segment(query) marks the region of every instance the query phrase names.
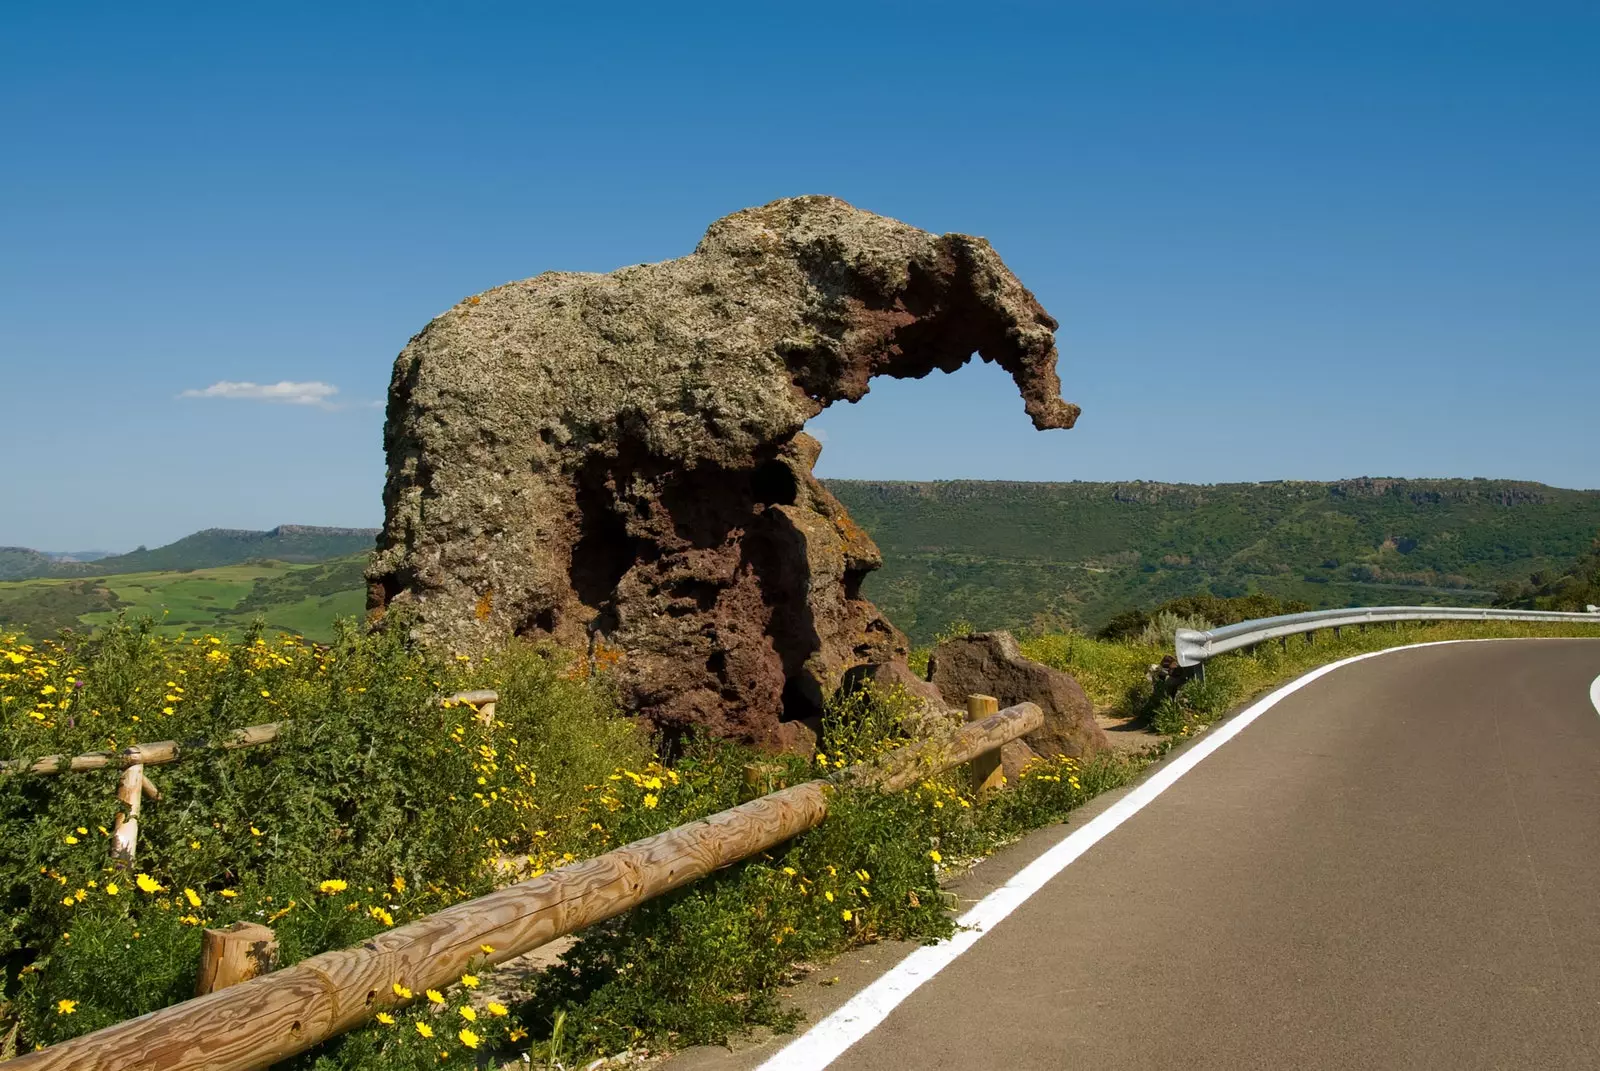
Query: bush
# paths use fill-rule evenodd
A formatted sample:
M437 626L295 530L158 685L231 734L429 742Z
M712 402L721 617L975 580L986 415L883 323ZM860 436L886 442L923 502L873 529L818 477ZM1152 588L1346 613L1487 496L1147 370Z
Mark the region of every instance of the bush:
M557 651L514 647L486 663L434 658L405 644L402 629L369 635L347 626L330 648L252 636L232 645L214 637L163 639L146 624L110 627L88 642L28 642L0 637L0 754L15 758L116 748L140 741L215 737L240 725L286 720L276 744L200 756L148 771L163 795L140 815L137 867L123 872L110 866L108 840L116 808L114 771L0 779L0 894L7 910L0 936L0 999L11 1003L23 1047L51 1043L164 1006L193 993L201 927L246 920L272 922L285 963L344 945L502 883L509 873L537 871L605 845L619 821L595 796L614 768L646 765L651 753L632 725L619 718L603 682L585 678ZM502 695L494 725L480 724L469 709L443 707L438 698L470 685L498 687Z

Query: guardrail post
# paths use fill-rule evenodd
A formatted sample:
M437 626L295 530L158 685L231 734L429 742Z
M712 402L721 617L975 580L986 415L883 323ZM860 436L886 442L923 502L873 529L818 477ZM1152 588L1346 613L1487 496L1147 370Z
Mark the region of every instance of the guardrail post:
M971 784L974 792L979 793L1001 787L1005 781L999 749L995 749L973 759L969 764ZM967 696L966 706L968 723L981 721L999 711L999 703L996 697L978 694Z

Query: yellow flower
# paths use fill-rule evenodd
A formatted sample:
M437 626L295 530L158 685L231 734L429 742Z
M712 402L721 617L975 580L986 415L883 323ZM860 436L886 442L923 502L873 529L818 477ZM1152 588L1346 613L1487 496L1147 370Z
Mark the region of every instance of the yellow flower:
M403 894L406 888L406 882L404 878L400 876L396 876L391 883L394 890Z
M928 853L929 858L935 863L937 864L942 862L942 855L936 850L930 850Z
M57 1002L56 1009L58 1015L69 1015L75 1013L77 1006L77 1001L69 999L62 999Z
M191 907L198 908L201 904L201 899L195 891L191 888L186 887L183 891L184 895Z
M148 894L153 894L156 892L161 891L162 887L152 878L148 874L141 873L136 876L136 884L140 890Z
M486 1009L492 1016L499 1017L505 1017L508 1013L508 1009L505 1005L491 1001L486 1005Z
M460 983L469 988L476 988L479 984L480 980L477 976L470 974L462 974Z
M824 895L826 900L831 903L835 900L834 894L830 891L824 892Z
M107 895L116 896L120 891L119 886L114 882L108 882L105 887L105 891Z
M230 899L235 898L239 895L234 889L222 889L219 894L225 898L229 898Z
M62 904L69 907L73 906L76 902L70 894L63 898Z
M512 1041L517 1041L526 1037L528 1032L525 1028L519 1027L508 1032L507 1038Z
M845 909L841 911L841 916L844 921L851 921L852 917L852 911Z
M394 1025L396 1021L393 1016L385 1012L379 1012L376 1016L377 1021L384 1025Z
M76 832L81 835L86 835L88 831L86 827L82 826L76 828Z
M321 892L327 894L334 894L345 891L348 887L347 882L340 879L330 879L322 881L319 887Z
M458 1011L462 1018L470 1022L476 1021L477 1015L476 1011L469 1005L461 1007Z
M457 1036L463 1045L470 1049L476 1049L480 1039L471 1029L464 1028L459 1031Z
M795 876L797 872L793 867L784 866L783 873L788 876Z
M270 697L271 694L269 690L264 689L259 692L262 697Z
M644 807L648 809L652 809L656 807L658 802L658 797L652 793L647 793L642 800Z
M64 842L68 845L74 845L80 842L76 836L69 834L64 837Z
M480 944L480 950L486 955L492 954L495 950L494 947L488 944Z
M254 836L259 837L263 835L261 830L252 824L249 828L250 833Z
M432 1038L434 1033L431 1027L427 1023L418 1021L414 1026L419 1035L425 1038Z
M40 694L47 695L55 694L57 690L55 686L46 684L40 691Z
M445 1001L444 997L438 990L428 989L425 993L426 999L430 1002L436 1005L444 1005Z
M380 906L375 906L369 909L369 913L373 918L383 922L387 926L394 926L394 920L391 914L385 909Z
M413 993L409 988L404 986L401 983L397 982L392 984L392 989L395 995L403 999L408 1000L413 997Z

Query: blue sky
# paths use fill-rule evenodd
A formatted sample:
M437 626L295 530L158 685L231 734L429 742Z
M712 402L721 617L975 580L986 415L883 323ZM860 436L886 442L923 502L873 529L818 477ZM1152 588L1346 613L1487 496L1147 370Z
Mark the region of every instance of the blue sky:
M157 545L202 527L380 523L382 401L394 355L428 319L467 295L548 269L602 270L686 254L713 218L786 195L825 192L928 229L984 234L1059 321L1063 395L1085 409L1077 430L1033 433L1010 384L987 365L915 382L879 382L863 402L824 413L822 475L897 478L1246 480L1384 475L1494 476L1600 488L1600 63L1600 9L1591 4L1015 4L624 5L5 5L0 15L0 421L9 461L0 503L0 542L61 550ZM286 383L276 400L223 383Z

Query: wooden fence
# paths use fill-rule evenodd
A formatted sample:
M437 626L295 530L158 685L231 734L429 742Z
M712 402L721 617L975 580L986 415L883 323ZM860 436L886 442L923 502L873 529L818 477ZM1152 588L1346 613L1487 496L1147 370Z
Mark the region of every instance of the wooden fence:
M402 1003L393 988L397 983L416 993L453 984L474 962L501 963L775 846L819 824L827 815L831 790L840 783L892 792L991 752L1044 724L1041 708L1025 702L968 724L946 737L922 741L831 777L783 789L721 812L449 908L378 935L356 947L324 953L297 964L18 1058L6 1071L246 1071L268 1067L364 1023L380 1011ZM485 958L482 945L496 950Z

